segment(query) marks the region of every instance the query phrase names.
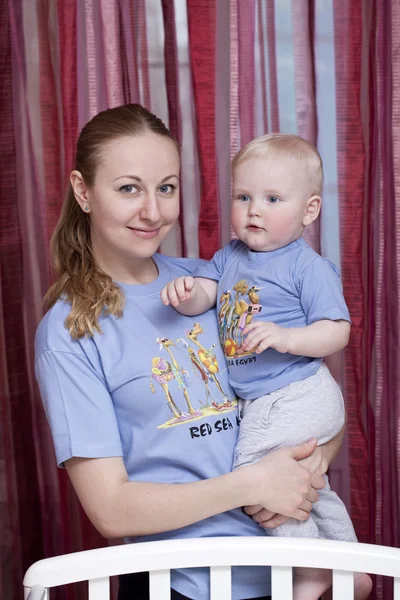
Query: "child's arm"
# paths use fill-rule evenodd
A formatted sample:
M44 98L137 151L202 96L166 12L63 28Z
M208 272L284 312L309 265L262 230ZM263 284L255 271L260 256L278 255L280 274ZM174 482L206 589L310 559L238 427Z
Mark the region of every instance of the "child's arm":
M242 347L245 350L257 349L254 351L259 354L268 348L273 348L279 352L284 353L288 352L295 355L321 358L332 354L344 348L348 343L350 332L350 323L345 320L322 320L305 327L297 328L284 328L270 322L255 321L246 327L244 331L246 339Z
M161 299L167 307L170 303L179 313L190 316L194 316L203 313L216 305L217 289L217 282L213 280L200 277L182 276L168 283L161 292Z

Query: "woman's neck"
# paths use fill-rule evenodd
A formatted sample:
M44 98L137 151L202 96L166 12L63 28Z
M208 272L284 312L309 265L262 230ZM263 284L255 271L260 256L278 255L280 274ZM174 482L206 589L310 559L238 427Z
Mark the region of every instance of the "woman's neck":
M152 257L140 259L133 259L125 263L121 260L115 261L105 260L95 257L97 263L102 270L112 277L112 279L118 282L133 285L143 285L153 282L158 276L158 269L156 263Z

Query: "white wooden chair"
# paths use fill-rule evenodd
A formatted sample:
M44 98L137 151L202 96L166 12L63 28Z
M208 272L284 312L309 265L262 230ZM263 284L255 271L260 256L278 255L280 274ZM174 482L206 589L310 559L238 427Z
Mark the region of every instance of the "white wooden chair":
M87 580L89 587L89 600L110 600L109 576L144 571L150 571L150 599L155 600L170 600L170 569L201 566L210 567L211 585L211 600L231 600L231 565L272 565L272 600L292 600L292 566L333 569L333 600L353 600L353 572L358 571L394 577L394 600L400 600L400 549L371 545L325 540L243 537L189 539L131 544L75 553L42 560L32 565L26 573L23 582L26 600L49 600L51 587Z

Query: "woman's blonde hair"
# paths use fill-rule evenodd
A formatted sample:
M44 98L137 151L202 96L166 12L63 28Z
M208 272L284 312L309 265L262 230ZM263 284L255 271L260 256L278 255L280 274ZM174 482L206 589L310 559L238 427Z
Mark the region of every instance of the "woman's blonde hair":
M101 315L112 314L119 318L122 314L125 299L121 288L113 282L112 278L98 267L92 253L90 231L90 215L83 212L75 198L70 182L60 217L51 239L50 246L50 255L57 279L46 293L44 300L45 310L50 309L61 297L71 303L71 310L64 324L74 339L93 335L96 331L100 332L99 319ZM178 144L162 121L142 106L138 104L128 104L100 112L83 127L77 142L75 169L80 172L87 187L92 187L102 151L109 142L124 136L137 136L146 132L152 132L170 140L179 152Z
M242 162L253 157L261 157L267 160L278 158L284 156L296 159L303 162L309 176L311 187L311 195L321 195L323 184L323 165L321 157L315 146L303 138L292 134L274 133L264 135L253 139L247 144L233 157L232 164L232 171Z

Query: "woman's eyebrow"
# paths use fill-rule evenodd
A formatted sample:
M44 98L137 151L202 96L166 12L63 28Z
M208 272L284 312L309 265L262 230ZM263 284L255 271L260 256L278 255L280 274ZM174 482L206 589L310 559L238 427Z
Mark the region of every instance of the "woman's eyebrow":
M176 174L172 174L170 175L169 175L165 177L161 180L161 184L162 183L173 177L177 178L178 180L179 178Z
M116 178L112 181L117 181L118 179L125 178L133 179L139 182L142 182L141 178L137 176L130 174L126 174L128 175L123 175ZM173 177L179 179L178 175L172 174L165 177L161 180L161 184L162 183Z
M127 178L134 179L140 182L141 182L141 180L138 176L132 175L123 175L114 179L113 181L115 181L122 178Z

